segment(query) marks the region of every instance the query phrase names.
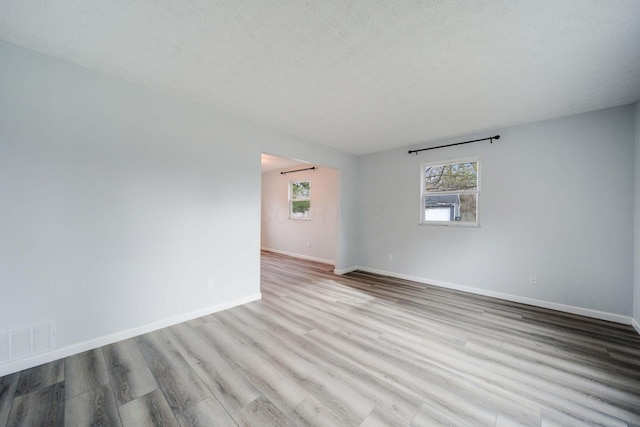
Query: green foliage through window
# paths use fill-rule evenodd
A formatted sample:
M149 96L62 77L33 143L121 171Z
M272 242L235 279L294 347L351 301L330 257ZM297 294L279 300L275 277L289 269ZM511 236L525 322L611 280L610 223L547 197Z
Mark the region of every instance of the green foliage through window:
M290 182L289 193L290 215L290 219L310 219L310 207L311 203L310 196L310 192L311 188L310 181Z
M292 201L292 213L296 214L297 213L304 213L310 210L310 201Z
M302 181L300 182L291 182L292 194L292 200L304 200L310 198L310 181Z

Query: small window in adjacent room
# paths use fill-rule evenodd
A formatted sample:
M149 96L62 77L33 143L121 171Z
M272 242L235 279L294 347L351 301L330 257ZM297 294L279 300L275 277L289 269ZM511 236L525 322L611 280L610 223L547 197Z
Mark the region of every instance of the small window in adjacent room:
M479 158L473 158L421 164L421 224L478 226L478 202L480 190L479 179Z
M290 219L309 220L310 218L310 206L311 202L310 191L310 181L295 181L289 183L289 203Z

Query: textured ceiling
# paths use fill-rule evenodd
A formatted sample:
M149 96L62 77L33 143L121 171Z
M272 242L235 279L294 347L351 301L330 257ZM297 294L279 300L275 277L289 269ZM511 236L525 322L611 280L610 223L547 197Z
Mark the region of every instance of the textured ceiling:
M283 158L266 154L262 154L261 159L261 172L263 173L272 172L278 170L282 171L295 166L303 165L304 163L296 160Z
M203 102L214 108L293 134L360 154L483 130L631 103L640 99L640 0L316 0L246 0L115 0L105 1L41 0L0 0L0 39L159 90Z

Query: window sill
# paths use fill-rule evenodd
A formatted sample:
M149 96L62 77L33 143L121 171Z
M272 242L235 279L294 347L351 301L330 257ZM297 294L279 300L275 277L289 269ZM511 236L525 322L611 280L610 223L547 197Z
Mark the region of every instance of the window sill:
M418 224L421 226L429 226L452 227L475 228L480 228L480 224L478 223L467 223L445 222L423 222Z

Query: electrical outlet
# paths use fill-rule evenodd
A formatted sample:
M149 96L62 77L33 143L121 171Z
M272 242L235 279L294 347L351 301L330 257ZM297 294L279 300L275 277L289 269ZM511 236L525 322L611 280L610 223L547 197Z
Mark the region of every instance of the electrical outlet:
M388 255L388 259L389 261L393 261L393 256L390 252Z
M215 287L215 279L212 277L211 277L208 279L207 286L210 290L211 289Z
M530 275L530 282L529 280L530 285L537 285L538 283L538 276L536 275Z
M311 246L311 242L308 241L307 244L307 248L310 248Z

